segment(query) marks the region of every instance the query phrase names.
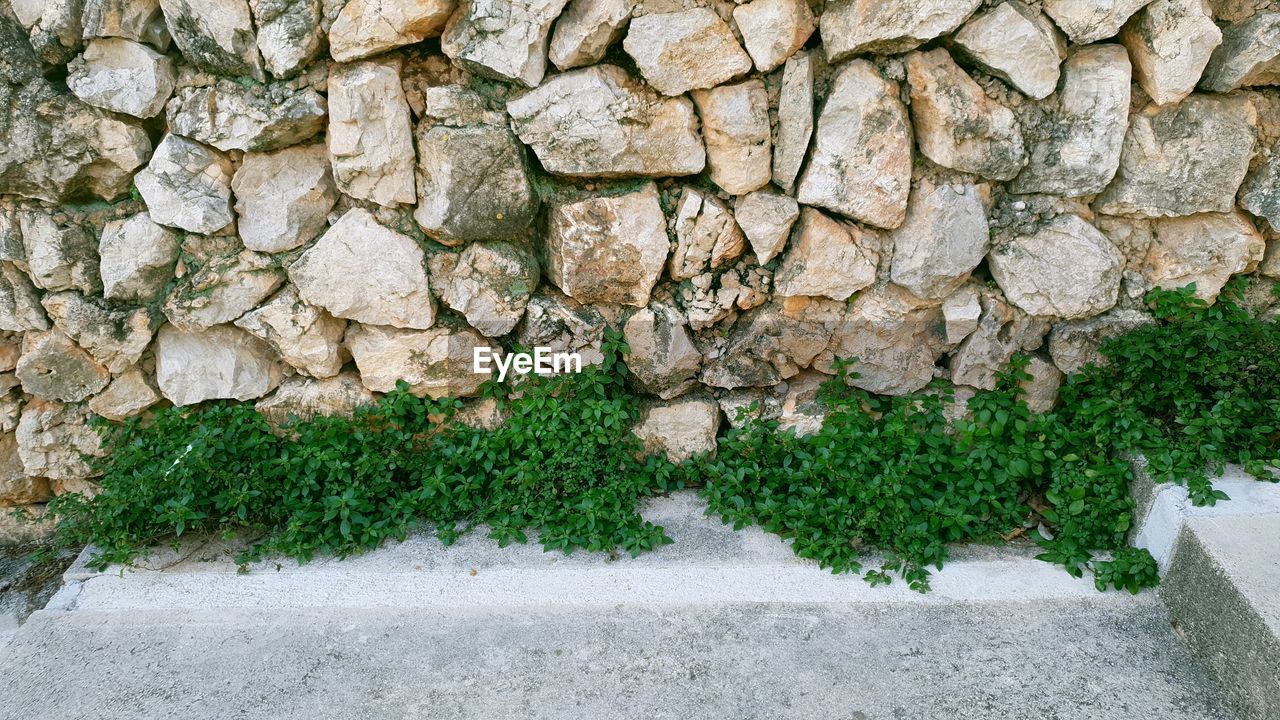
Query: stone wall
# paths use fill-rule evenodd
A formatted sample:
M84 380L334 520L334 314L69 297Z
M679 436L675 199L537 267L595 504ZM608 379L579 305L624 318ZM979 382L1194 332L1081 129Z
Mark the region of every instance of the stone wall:
M407 380L417 395L473 396L482 379L470 371L474 347L545 346L596 357L606 324L626 330L636 390L652 398L639 434L678 455L706 447L720 422L750 405L802 430L815 426L814 391L839 358L856 357L857 384L876 393L910 394L941 376L964 392L989 387L1014 352L1033 353L1032 403L1050 407L1062 375L1097 357L1098 339L1150 321L1139 299L1149 287L1195 285L1210 300L1233 274L1280 278L1280 92L1280 8L1268 0L1009 0L749 0L0 0L0 422L0 505L38 505L55 493L93 488L84 456L99 451L87 417L126 418L163 403L190 405L222 397L254 403L271 415L345 411ZM1273 303L1264 279L1253 300Z

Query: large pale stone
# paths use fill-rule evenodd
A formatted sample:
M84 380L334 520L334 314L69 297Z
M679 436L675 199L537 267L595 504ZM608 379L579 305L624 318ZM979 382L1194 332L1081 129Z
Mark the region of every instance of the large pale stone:
M18 452L18 444L16 436L13 432L7 432L0 436L0 514L7 515L12 506L20 506L47 501L52 495L47 479L30 477L24 472ZM3 536L0 536L0 542L4 542Z
M1013 87L1034 99L1043 99L1055 91L1060 75L1060 63L1065 54L1065 42L1052 22L1040 12L1017 0L1009 0L971 18L954 36L955 47L964 55L988 72L1009 82Z
M548 258L547 277L569 296L582 303L616 303L641 307L648 305L649 295L666 262L669 245L656 186L651 183L639 190L619 196L589 198L555 207L551 210L546 242Z
M1057 401L1058 391L1064 378L1063 373L1051 363L1038 356L1032 356L1024 370L1031 378L1020 383L1020 387L1023 393L1023 398L1032 413L1044 413L1052 410Z
M159 0L84 0L82 16L84 38L118 37L149 44L161 51L167 50L171 40L160 5Z
M330 53L335 60L345 62L378 54L397 47L417 43L440 34L456 5L455 0L352 0L345 4L329 30Z
M910 187L912 160L911 130L906 109L898 97L897 86L883 79L873 65L864 60L855 60L844 66L834 80L831 91L819 117L812 156L800 180L797 199L800 203L822 207L878 227L895 228L903 221Z
M1048 337L1048 348L1055 365L1063 372L1068 374L1077 372L1089 364L1106 365L1106 359L1100 348L1105 341L1144 326L1156 323L1154 317L1148 313L1137 309L1117 308L1104 314L1088 319L1057 323Z
M767 191L759 191L737 198L734 208L735 219L748 240L759 264L764 266L781 252L786 243L793 225L801 212L797 203L792 197Z
M353 207L287 270L302 300L326 309L334 316L372 324L423 329L431 327L435 318L435 309L429 290L422 249L414 240L380 225L368 211Z
M1254 215L1265 218L1272 228L1280 229L1280 143L1270 149L1268 156L1249 173L1244 182L1240 195L1240 206Z
M1029 316L989 291L984 291L980 296L982 313L977 326L953 353L950 364L952 382L957 385L965 385L984 390L993 390L996 386L996 374L1006 370L1010 360L1015 353L1026 353L1039 349L1049 326L1046 321Z
M500 337L512 331L523 316L531 296L538 286L540 275L537 260L528 248L504 242L471 243L460 254L441 253L431 259L432 280L435 290L444 304L464 316L469 324L487 337Z
M78 480L92 477L96 474L89 462L89 458L103 456L108 451L102 445L98 431L86 425L90 415L87 406L76 404L65 404L37 399L25 404L16 433L19 457L27 476L47 478L51 480Z
M457 63L478 74L516 82L528 87L535 87L542 81L546 68L549 36L552 24L568 0L461 0L458 9L449 19L441 38L441 50Z
M827 414L828 406L820 395L823 385L832 380L828 375L807 369L770 389L747 388L718 393L717 401L731 426L742 427L751 422L777 420L779 431L792 431L799 436L815 434L821 430Z
M443 327L420 331L359 324L349 327L346 340L365 386L374 392L391 392L400 380L407 382L411 393L419 397L465 397L475 395L481 386L492 375L473 372L475 348L492 346L480 335L471 329L455 330Z
M332 377L321 379L295 377L285 380L272 395L257 402L254 407L270 423L277 426L282 425L291 420L308 420L318 417L351 417L359 407L374 404L375 396L363 386L359 375L353 372L346 372Z
M675 397L696 386L696 378L702 362L702 355L691 339L685 320L679 310L667 303L656 302L647 307L636 311L628 317L622 329L630 351L627 361L629 373L628 380L635 389L667 399Z
M175 44L190 63L203 70L230 77L249 76L260 81L265 81L261 57L258 51L250 9L246 0L160 0L169 31Z
M49 329L49 322L39 301L39 295L27 274L10 262L0 262L0 330L17 332L45 330Z
M1022 127L1028 152L1028 164L1011 184L1012 191L1019 193L1049 193L1074 197L1092 195L1102 191L1113 178L1120 163L1121 149L1128 124L1130 99L1130 62L1124 47L1108 44L1077 49L1063 64L1061 87L1058 93L1022 113Z
M843 301L859 290L875 282L880 253L881 239L873 232L835 220L814 209L805 207L802 211L787 252L782 259L774 280L777 293L781 296L823 296Z
M798 50L802 48L815 29L814 18L805 0L752 0L733 9L734 20L743 38L743 43L759 72L769 72L781 65Z
M118 377L104 390L89 401L88 406L94 413L113 421L120 421L138 414L161 401L162 397L151 380L141 369L135 367L129 369Z
M323 144L282 149L271 153L247 153L232 180L239 234L246 248L261 252L273 253L288 251L306 244L327 227L327 215L337 201L337 193L330 170L327 150Z
M267 70L276 78L286 78L297 74L319 56L323 47L324 34L322 27L323 0L248 0L257 28L257 45Z
M912 53L907 59L908 81L911 88L911 111L917 143L925 156L939 165L997 180L1008 180L1017 175L1025 162L1025 154L1020 126L1012 111L989 98L978 84L956 65L946 50L940 48L927 52Z
M11 5L20 22L29 29L30 45L45 64L65 64L79 48L82 35L81 0L14 0Z
M265 396L283 380L283 371L269 345L242 330L230 325L219 325L200 332L187 332L167 323L157 333L156 356L157 381L162 394L175 405L185 406L213 399L249 400Z
M1226 26L1222 29L1223 37L1222 42L1213 53L1201 80L1201 87L1209 91L1224 92L1246 86L1280 84L1280 11L1260 13L1246 21Z
M176 78L176 69L172 59L136 42L119 38L104 38L90 41L83 54L68 66L67 85L74 94L89 105L141 118L150 118L159 114L173 91Z
M1234 206L1236 194L1246 174L1255 143L1257 115L1253 105L1244 97L1212 96L1193 94L1178 105L1162 107L1150 106L1132 118L1124 143L1119 170L1114 181L1097 199L1094 206L1101 213L1150 217L1187 215L1201 212L1227 212Z
M565 70L595 63L601 60L610 46L621 37L636 4L636 0L570 0L557 22L550 41L548 57L559 69Z
M79 225L67 223L59 224L49 213L32 211L20 214L20 222L28 269L36 286L49 291L77 289L87 293L99 293L102 287L97 249L92 235Z
M523 319L516 329L516 342L525 347L545 347L554 352L577 352L585 365L599 365L603 360L601 346L605 329L614 319L605 317L601 310L609 310L608 306L594 306L581 304L564 295L551 286L544 285L531 297Z
M680 95L690 90L714 87L747 73L752 67L751 59L738 43L728 24L710 8L700 7L678 12L651 14L633 19L623 45L648 83L665 95Z
M720 410L718 404L710 397L690 397L647 407L642 410L640 420L632 431L641 441L647 454L661 454L673 463L679 463L699 455L713 455L716 449L716 438L720 421Z
M244 250L233 255L213 257L195 272L181 279L164 301L163 310L170 322L183 330L196 331L232 321L255 307L274 292L284 281L284 273L269 255Z
M332 67L329 78L329 124L328 143L335 182L341 191L356 198L368 200L384 206L414 203L416 198L414 176L415 161L409 107L399 79L399 61L363 61Z
M234 219L230 204L232 164L224 154L191 140L168 133L158 146L147 168L136 176L135 182L154 222L199 234L211 234L229 225Z
M813 58L808 52L798 52L785 63L777 108L777 128L773 143L772 180L786 192L791 192L807 153L813 129L814 94L813 89L814 79Z
M973 186L937 185L923 178L913 191L904 223L888 235L893 248L891 275L893 281L909 290L919 298L942 299L963 285L987 252L990 238L983 200L984 188Z
M508 102L507 108L520 141L531 147L547 172L571 176L630 177L680 176L700 173L705 165L705 154L692 102L685 98L662 98L628 76L623 69L610 65L598 65L555 76L538 88Z
M1076 215L1062 215L1031 234L1019 235L999 243L993 248L988 261L992 275L1010 301L1030 315L1076 319L1096 315L1115 305L1118 296L1124 257L1111 241L1094 227Z
M1074 44L1084 45L1114 36L1131 16L1152 0L1043 0L1043 9L1069 37Z
M768 108L768 98L763 81L757 78L733 85L724 85L708 90L694 91L693 97L702 121L711 180L727 193L738 195L760 189L769 183L771 176L771 132Z
M99 247L101 277L105 298L126 302L147 303L153 300L172 276L179 251L179 244L175 232L152 221L148 213L143 212L125 219L108 222L103 229Z
M233 81L221 80L214 85L180 89L166 108L169 132L199 141L225 151L234 150L264 152L302 143L324 130L327 110L324 98L311 88L292 89L282 84L277 84L247 88Z
M1206 0L1155 0L1138 13L1124 28L1119 38L1128 50L1133 63L1135 79L1154 102L1162 105L1180 101L1194 90L1214 49L1222 42L1222 34L1213 20L1212 11Z
M1232 275L1254 271L1263 258L1267 242L1246 216L1238 210L1225 213L1207 213L1175 218L1162 218L1150 221L1135 221L1129 230L1143 235L1145 248L1137 267L1148 287L1176 289L1195 283L1197 297L1212 301Z
M282 360L303 374L319 378L335 376L349 357L341 342L347 327L347 321L333 317L322 309L303 301L293 286L287 286L265 303L235 320L234 324L269 344L280 356Z
M910 50L931 39L950 33L961 25L981 4L981 0L834 0L828 3L820 19L820 31L829 60L834 63L858 53L892 54Z
M87 352L78 346L62 331L56 329L43 332L29 332L24 336L21 356L15 372L25 392L43 399L64 402L79 402L102 390L110 381L110 373Z
M962 287L945 299L942 304L942 311L945 323L945 335L947 344L952 345L960 343L977 329L982 315L982 308L976 284L969 284Z
M716 197L691 188L685 188L677 202L674 226L676 244L670 260L670 276L676 280L687 280L723 266L739 257L745 248L746 240L728 207Z
M110 306L99 299L74 292L61 292L45 295L42 303L54 325L114 375L122 373L137 362L150 344L157 323L152 311L146 308L119 308Z

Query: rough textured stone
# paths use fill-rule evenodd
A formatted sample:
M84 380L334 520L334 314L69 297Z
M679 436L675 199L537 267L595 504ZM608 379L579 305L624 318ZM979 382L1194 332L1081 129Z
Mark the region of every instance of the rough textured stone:
M375 396L363 386L359 375L353 372L348 372L321 379L298 377L286 379L272 395L257 402L254 407L271 425L280 426L293 419L308 420L323 416L351 417L358 408L375 403Z
M81 0L17 0L12 3L14 12L28 29L30 44L40 59L46 64L61 64L67 62L79 48L82 35Z
M805 0L752 0L733 9L734 21L743 38L743 44L759 72L769 72L781 65L798 50L802 48L815 29L814 17Z
M938 165L998 180L1008 180L1017 175L1025 162L1022 133L1013 112L988 97L979 85L958 66L943 48L930 51L913 53L907 57L908 82L911 88L911 112L917 144L923 154Z
M1227 212L1234 206L1236 194L1246 174L1255 143L1256 111L1247 98L1198 95L1190 96L1178 105L1163 107L1151 106L1134 116L1125 137L1119 170L1114 181L1097 199L1094 206L1101 213L1152 217L1189 215L1199 212Z
M444 304L464 316L469 324L487 337L500 337L512 331L523 316L531 296L538 286L540 275L537 260L528 248L504 242L486 242L468 245L460 254L442 253L431 259L431 272L434 288Z
M813 93L814 76L813 61L809 52L799 52L786 62L783 72L777 110L777 129L773 144L772 180L786 192L791 192L807 153L813 129L814 98Z
M159 0L85 0L81 16L84 38L117 37L146 43L162 51L167 49L171 40L160 5Z
M293 286L286 286L266 302L235 320L234 324L269 344L280 356L282 360L303 374L320 379L336 375L350 356L342 345L342 339L347 327L347 321L333 317L322 309L304 302Z
M820 298L797 297L780 301L776 300L742 314L733 325L724 348L705 362L699 378L706 385L727 389L770 386L795 375L811 364L816 356L826 348L845 308L844 303Z
M248 89L230 80L220 80L214 85L180 89L167 107L167 119L170 132L202 142L224 151L235 150L263 152L298 144L312 138L324 129L327 110L324 98L311 88L295 90L280 84Z
M167 323L157 332L156 355L156 374L161 393L175 405L185 406L213 399L249 400L265 396L283 380L283 370L269 346L243 330L229 325L220 325L201 332L187 332Z
M119 38L104 38L90 41L83 54L68 66L67 85L74 94L89 105L141 118L150 118L159 114L173 91L176 78L176 69L172 59L136 42Z
M911 130L906 109L898 98L898 88L882 78L873 65L863 60L855 60L844 66L834 80L830 94L820 114L811 158L801 178L797 197L800 203L826 208L877 227L894 228L903 222L909 192L912 162Z
M976 285L970 284L960 288L945 299L942 304L942 311L945 324L945 338L948 345L954 345L961 342L978 328L982 313L979 294Z
M27 274L12 263L13 262L0 262L0 330L20 332L31 330L48 330L49 322L39 301L39 295Z
M533 149L545 170L560 175L614 177L639 176L680 176L700 173L705 165L705 155L692 102L685 98L663 99L628 76L623 69L610 65L598 65L556 76L537 88L508 102L507 108L519 139Z
M1163 218L1150 221L1137 221L1131 230L1143 236L1145 249L1137 268L1146 282L1146 288L1157 287L1174 290L1195 282L1197 297L1212 301L1232 275L1254 271L1263 258L1267 242L1243 213L1233 211L1226 213L1206 213L1176 218Z
M414 176L415 157L408 103L399 79L399 63L394 61L382 62L363 61L332 67L328 81L329 117L328 143L334 178L339 190L354 197L390 207L400 203L411 204L416 200Z
M1027 366L1024 370L1031 378L1020 383L1023 393L1023 398L1032 413L1043 413L1052 410L1057 401L1058 391L1064 378L1063 373L1051 363L1038 356L1032 356Z
M139 361L150 344L157 322L148 308L123 308L113 307L98 299L75 292L60 292L46 295L42 303L54 325L114 375L122 373Z
M246 76L262 81L266 80L256 42L250 9L246 0L160 0L168 28L174 42L189 62L202 70L229 77Z
M745 248L746 239L727 206L716 197L691 188L685 188L676 204L676 216L673 223L676 243L670 259L669 274L674 280L687 280L723 266L739 257Z
M648 83L665 95L680 95L690 90L711 88L743 75L751 69L752 62L725 21L709 8L702 7L677 12L653 14L633 19L623 43L624 48Z
M568 0L461 0L458 9L449 19L441 39L441 48L446 55L467 69L485 76L514 81L528 87L535 87L542 81L545 71L551 26Z
M1243 22L1226 26L1222 30L1223 37L1222 42L1213 53L1201 80L1201 86L1208 91L1223 92L1246 86L1280 84L1280 11L1261 13Z
M323 144L289 148L270 153L247 153L232 180L239 235L247 249L271 253L288 251L306 244L326 228L328 214L337 200L337 192L330 170L327 150Z
M1017 0L1009 0L971 18L955 35L953 40L960 53L988 72L1008 82L1016 89L1034 99L1043 99L1055 91L1060 75L1060 64L1066 49L1065 42L1054 24L1040 12Z
M176 233L152 221L148 213L143 212L122 220L109 221L104 227L99 245L101 279L105 298L126 302L147 303L154 299L171 277L180 250Z
M162 398L148 375L135 366L129 369L112 381L108 387L89 401L88 406L93 413L114 421L120 421L139 414L148 408L158 403Z
M420 331L357 324L350 327L346 336L346 342L359 369L363 384L374 392L388 392L395 389L397 381L403 380L409 384L411 393L419 397L465 397L475 395L490 375L473 372L474 349L478 347L489 347L488 341L471 329L455 330L443 327Z
M820 31L829 60L834 63L858 53L892 54L910 50L927 41L955 30L980 6L982 0L833 0L826 7L820 19Z
M1074 44L1084 45L1114 36L1131 16L1152 0L1043 0L1043 9L1068 36Z
M77 289L87 293L96 293L102 290L97 251L94 239L85 228L75 224L60 224L49 214L42 212L27 212L19 216L28 269L36 286L49 291Z
M714 454L720 419L720 409L716 402L708 397L690 397L647 407L642 410L640 420L632 431L641 441L647 454L661 454L671 461L678 463L698 455Z
M1064 322L1056 324L1049 336L1048 347L1055 365L1065 374L1075 373L1090 364L1105 365L1106 359L1100 351L1101 344L1106 340L1155 322L1154 318L1147 312L1133 309L1117 308L1109 312L1090 319Z
M1265 218L1272 228L1280 229L1280 144L1271 148L1267 157L1252 170L1245 179L1240 195L1240 206L1254 215Z
M1028 153L1028 164L1009 187L1016 193L1053 193L1072 197L1092 195L1102 191L1116 174L1129 117L1131 65L1125 49L1118 45L1097 45L1076 50L1062 65L1061 91L1023 113L1022 125Z
M54 480L78 480L92 477L96 474L85 457L102 457L105 453L98 431L87 426L89 411L85 406L59 403L37 399L25 404L16 433L18 453L26 475Z
M996 244L989 257L989 266L993 277L1011 302L1029 314L1074 319L1096 315L1115 305L1118 296L1124 257L1111 241L1094 227L1076 215L1062 215L1030 234L1019 235Z
M91 396L105 387L110 379L110 372L60 330L27 333L23 340L22 354L17 365L16 374L22 385L23 391L42 399L64 402L78 402Z
M576 352L581 356L584 366L600 364L603 360L601 345L605 329L612 320L605 317L602 310L608 310L609 306L595 306L583 305L564 295L553 287L543 286L531 297L524 318L516 330L516 342L525 347L545 347L554 352Z
M1013 354L1030 352L1040 348L1049 326L1044 320L1033 318L989 291L980 293L982 313L977 327L953 353L950 364L952 382L957 385L965 385L990 391L996 387L996 373L1005 371Z
M181 279L164 301L163 310L169 321L183 330L197 331L232 321L255 307L274 292L284 281L284 273L269 255L244 250L236 254L212 258L193 273Z
M440 34L456 5L455 0L352 0L345 4L329 30L330 53L335 60L345 62L375 55L394 48L415 43Z
M702 363L702 355L691 339L683 315L670 303L656 302L631 314L621 328L631 353L628 357L629 383L636 389L668 400L697 386L696 377Z
M52 495L47 479L30 477L25 473L20 460L16 435L12 431L0 435L0 514L7 514L10 507L46 502Z
M636 5L635 0L570 0L557 21L550 42L548 57L559 69L566 70L599 62L604 56L609 47L621 37Z
M919 298L942 299L963 285L973 270L987 253L990 238L984 203L985 188L969 185L937 185L923 178L912 193L904 223L889 234L888 239L893 248L891 275L893 281L909 290Z
M232 164L224 154L189 139L169 134L160 142L147 168L136 176L135 182L154 222L195 233L208 234L223 229L235 219L230 204Z
M758 190L769 183L771 176L771 133L768 109L768 97L762 79L753 79L736 84L695 91L693 98L702 122L711 179L726 192L736 195Z
M657 188L651 183L639 190L620 196L589 198L551 208L546 242L548 261L545 271L550 281L575 300L586 303L616 303L641 307L648 304L649 295L666 262L669 247L664 218L659 202Z
M843 301L859 290L875 282L877 265L879 261L881 240L873 233L853 225L839 222L814 209L805 207L802 211L789 246L775 275L776 292L781 296L821 296Z
M275 78L287 78L297 74L317 58L324 46L324 36L322 25L323 0L248 0L257 28L257 44L265 67Z
M372 324L423 329L431 327L435 318L435 309L429 290L422 249L412 239L381 226L370 213L362 209L351 209L289 268L288 273L303 300L326 309L334 316ZM361 283L352 282L352 278L361 278Z
M1162 105L1180 101L1194 90L1214 49L1222 42L1222 34L1213 21L1212 11L1206 0L1155 0L1138 13L1124 28L1119 37L1129 52L1136 80L1155 103Z
M781 252L786 243L793 225L801 213L798 204L792 197L767 191L758 191L737 198L734 207L735 219L748 240L759 264L764 266Z

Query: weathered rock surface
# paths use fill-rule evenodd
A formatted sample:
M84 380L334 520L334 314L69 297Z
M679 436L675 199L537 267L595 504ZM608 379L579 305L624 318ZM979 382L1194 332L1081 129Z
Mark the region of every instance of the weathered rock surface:
M83 54L68 66L67 87L78 97L89 105L141 118L150 118L159 114L173 91L176 78L176 68L172 59L144 45L122 38L103 38L90 41Z
M709 8L700 7L678 12L652 14L633 19L623 43L624 48L648 83L664 95L680 95L690 90L711 88L743 75L752 68L752 60L739 44L728 24Z
M1057 401L1058 391L1064 378L1063 373L1051 363L1037 355L1030 357L1027 367L1023 370L1032 378L1020 383L1023 393L1023 398L1032 413L1043 413L1052 410Z
M769 183L771 176L771 132L768 109L768 97L762 79L754 79L735 84L719 86L709 90L693 91L693 98L701 118L711 179L726 192L737 195L760 189Z
M636 5L635 0L570 0L557 21L550 42L548 56L558 69L565 70L599 62L604 56L609 47L621 37Z
M691 188L685 188L676 204L676 216L673 223L676 243L671 256L669 270L672 280L687 280L723 266L739 257L745 249L746 239L728 207L716 197Z
M990 237L983 198L986 189L970 185L937 185L923 178L912 193L904 223L889 234L887 239L893 248L891 275L893 282L909 290L919 298L941 300L965 283L972 271L987 253Z
M50 214L42 212L28 212L20 214L20 224L28 269L35 286L50 291L77 289L87 293L98 293L102 288L96 244L92 236L84 227L76 224L58 222Z
M781 262L774 279L776 292L782 297L803 296L821 296L843 301L859 290L875 282L880 253L881 239L872 232L833 219L816 210L807 207L802 209L788 249Z
M167 107L167 118L170 132L202 142L224 151L234 150L264 152L298 144L312 138L324 129L327 110L324 98L311 88L295 90L279 83L258 88L246 88L233 81L221 80L212 86L185 88L178 91Z
M163 303L163 311L171 323L186 331L198 331L232 321L255 307L274 292L284 282L285 274L269 255L244 250L233 255L212 258L195 272L181 279Z
M954 345L961 342L978 328L982 313L979 293L976 285L969 283L947 297L942 304L942 311L945 324L945 338L948 345Z
M105 453L98 431L87 426L89 411L84 405L66 404L35 399L25 405L16 433L18 453L23 469L28 476L46 478L52 480L78 480L92 477L96 474L85 457L102 457Z
M707 162L693 105L687 98L662 98L628 76L623 69L610 65L598 65L556 76L537 88L512 100L506 106L519 139L532 148L547 172L570 176L629 177L681 176L700 173Z
M390 392L401 379L410 385L410 392L419 397L467 397L476 394L489 375L473 372L474 350L479 347L489 347L488 341L471 329L458 330L442 327L421 331L357 324L350 327L346 336L346 342L359 369L364 386L376 392Z
M1090 364L1104 365L1107 361L1100 351L1102 342L1156 321L1150 314L1139 310L1123 308L1117 308L1109 312L1090 319L1057 323L1048 337L1048 348L1055 365L1064 373L1074 373Z
M713 454L716 448L716 438L720 421L720 410L718 404L710 397L688 397L662 404L655 404L642 410L640 420L632 431L641 441L647 454L661 454L671 461L678 463L700 454Z
M54 325L112 374L118 375L137 363L151 342L157 322L148 308L123 308L113 307L102 301L76 292L60 292L46 295L42 303Z
M102 390L110 380L110 373L60 330L27 333L23 340L22 354L17 365L16 374L22 385L23 391L42 399L63 402L79 402Z
M1162 105L1180 101L1194 90L1214 50L1222 42L1222 34L1213 20L1212 11L1206 0L1156 0L1144 8L1124 28L1119 38L1128 50L1133 64L1135 79L1156 104Z
M280 356L282 360L301 373L315 378L324 378L336 375L350 356L341 343L348 324L345 320L334 318L322 309L303 301L293 286L286 286L266 302L235 320L234 324L269 344Z
M583 305L564 295L551 286L543 286L530 299L524 318L516 329L516 342L525 347L545 347L554 352L577 352L585 365L598 365L603 359L601 348L604 331L609 322L602 311L612 309L607 306L595 306Z
M0 262L0 330L17 332L47 330L50 325L39 300L39 296L28 275L11 262Z
M989 291L980 293L982 313L977 327L953 353L950 364L952 382L957 385L967 385L978 389L991 390L996 387L996 373L1006 370L1010 360L1015 353L1027 353L1040 348L1049 323L1041 319L1033 318Z
M981 0L835 0L827 5L820 19L820 30L829 60L834 63L858 53L892 54L910 50L927 41L955 30L981 5Z
M635 389L666 399L671 399L695 387L697 374L703 361L702 354L693 343L684 318L677 308L668 303L656 302L631 314L621 328L631 353L628 357L629 382Z
M1226 26L1222 30L1222 42L1213 53L1201 80L1201 86L1208 91L1223 92L1242 87L1257 85L1272 85L1280 83L1280 11L1260 13L1246 21Z
M992 276L1010 301L1030 315L1076 319L1097 315L1115 305L1118 297L1124 257L1111 241L1094 227L1076 215L1061 215L1033 233L1016 236L996 244L988 259Z
M146 169L136 176L135 182L154 222L199 234L209 234L222 229L234 220L230 202L231 192L232 163L224 154L192 140L170 134L161 141Z
M104 295L107 299L144 304L152 301L173 275L173 270L180 251L176 233L152 221L149 214L144 212L125 219L108 222L104 227L98 249Z
M978 84L961 69L943 48L930 51L913 53L907 57L908 82L911 88L911 111L916 139L922 153L938 165L998 180L1008 180L1017 175L1026 161L1021 128L1012 111L989 98Z
M487 337L500 337L511 332L523 316L531 296L538 286L540 277L539 266L533 252L525 247L505 242L486 242L469 244L460 254L441 253L431 259L431 272L434 289L443 303L464 316L469 324Z
M327 216L337 200L337 192L330 169L328 152L323 144L288 148L270 153L247 153L232 180L239 234L246 248L254 251L272 253L288 251L306 244L327 227Z
M138 414L161 401L162 397L147 374L135 366L129 369L112 381L108 387L90 400L87 405L91 411L110 420L120 421Z
M844 303L820 298L798 297L784 300L775 300L741 315L733 325L725 347L720 353L707 359L700 374L700 379L705 385L727 389L770 386L795 375L810 365L829 343L834 328L841 320L845 307Z
M813 93L814 73L812 56L807 52L799 52L791 57L784 66L777 110L777 129L773 144L772 180L786 192L791 192L807 153L814 123L814 98Z
M458 9L449 19L441 39L442 51L460 65L481 75L514 81L528 87L536 87L545 75L550 28L568 0L461 0Z
M84 38L117 37L146 43L162 51L167 50L171 40L160 5L159 0L84 0L81 19Z
M353 0L345 4L329 30L330 53L336 61L345 62L371 56L402 46L420 42L426 38L438 36L444 29L446 22L456 6L455 0Z
M1060 75L1060 63L1065 55L1066 45L1058 30L1046 16L1018 0L1009 0L973 17L954 36L954 44L960 52L988 72L1008 82L1019 91L1034 99L1043 99L1055 91Z
M275 78L287 78L295 75L317 58L324 46L324 36L322 25L323 0L248 0L257 28L256 42L265 67Z
M12 431L0 435L0 513L8 513L10 507L45 502L53 496L46 478L34 478L27 475L23 469L19 455L16 435Z
M288 268L288 275L304 301L324 308L334 316L371 324L423 329L431 327L435 319L435 309L429 290L423 251L414 240L384 227L367 211L358 208L350 210ZM352 278L361 278L361 283L352 282Z
M1147 220L1110 219L1104 227L1108 232L1122 233L1135 256L1130 260L1145 282L1144 291L1153 287L1176 289L1195 282L1197 297L1212 301L1232 275L1253 271L1263 259L1266 243L1262 235L1242 212L1234 211L1227 213L1204 213L1184 217Z
M30 44L41 61L50 64L61 64L67 62L80 47L82 34L81 7L79 0L18 0L10 4L15 14L23 25L28 28Z
M286 379L272 395L257 402L254 407L273 425L279 426L293 419L307 420L322 416L350 417L361 406L373 404L376 397L363 386L359 375L353 372L346 372L332 377L317 379L298 377Z
M380 205L412 204L416 199L414 174L415 158L408 103L399 79L399 61L362 61L332 67L328 81L329 120L328 142L334 178L339 190L353 197L372 201Z
M1043 0L1043 9L1068 36L1074 44L1084 45L1114 36L1131 16L1148 4L1152 0L1108 0L1101 2L1097 0Z
M648 304L649 295L666 262L669 245L656 187L651 182L639 190L619 196L589 198L551 208L546 242L548 259L545 271L550 281L575 300L586 303L615 303L642 307Z
M1097 199L1094 206L1101 213L1150 217L1187 215L1202 212L1228 212L1234 205L1236 194L1246 174L1255 143L1257 116L1253 105L1244 97L1224 97L1193 94L1178 105L1164 107L1150 106L1133 117L1124 142L1119 170L1114 181Z
M167 323L157 332L156 353L156 374L160 392L176 406L185 406L213 399L250 400L265 396L283 380L283 370L269 346L241 329L230 325L219 325L200 332L187 332Z
M1240 195L1240 206L1256 216L1265 218L1272 228L1280 229L1280 145L1271 147L1268 157L1251 171L1245 179Z
M765 265L781 252L786 243L793 225L800 215L799 204L791 197L767 191L758 191L739 197L735 202L734 213L737 223L749 242L759 265Z
M769 72L781 65L797 51L803 47L816 28L813 15L805 0L752 0L733 9L734 21L743 38L743 44L759 72Z
M831 93L819 116L811 159L800 180L797 198L800 203L821 207L881 228L896 228L904 219L910 186L912 159L911 127L896 86L882 78L873 65L864 60L855 60L844 66L834 80Z
M229 77L248 76L260 81L266 80L257 46L250 9L246 0L160 0L168 28L174 42L189 62L202 70Z

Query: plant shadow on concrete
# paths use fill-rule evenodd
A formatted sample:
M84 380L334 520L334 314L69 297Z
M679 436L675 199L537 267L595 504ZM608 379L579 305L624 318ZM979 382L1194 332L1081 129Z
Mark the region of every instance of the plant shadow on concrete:
M635 555L671 541L638 513L643 497L689 486L700 487L711 512L738 527L756 524L791 541L796 553L836 572L862 572L871 583L890 582L895 573L919 590L928 589L929 567L942 567L952 543L998 541L1027 533L1043 545L1042 557L1078 576L1092 571L1097 586L1136 590L1157 582L1151 555L1125 545L1133 519L1128 456L1145 454L1159 479L1184 479L1198 504L1224 498L1207 480L1227 462L1240 463L1262 479L1280 459L1280 322L1257 319L1238 304L1244 284L1236 282L1213 307L1194 299L1194 288L1154 292L1147 298L1159 321L1103 344L1107 366L1090 366L1067 380L1055 411L1033 415L1019 396L1026 358L1016 358L995 391L978 393L960 413L949 388L936 387L910 397L880 397L846 385L844 364L823 392L828 411L821 431L803 436L778 429L776 421L752 421L721 438L718 454L676 464L644 454L631 432L641 401L626 390L625 346L616 332L607 334L603 363L576 375L530 379L513 388L487 386L506 416L494 430L458 422L459 401L417 399L403 387L349 417L315 418L273 427L248 404L215 403L196 408L169 408L119 424L99 424L111 452L102 462L101 493L92 498L66 494L50 503L61 547L94 544L96 566L129 561L157 542L189 533L236 535L254 540L245 561L278 552L304 561L319 553L348 556L427 527L446 543L483 524L498 543L525 542L535 532L546 550L622 551ZM885 558L880 567L864 570L859 560L872 550Z

